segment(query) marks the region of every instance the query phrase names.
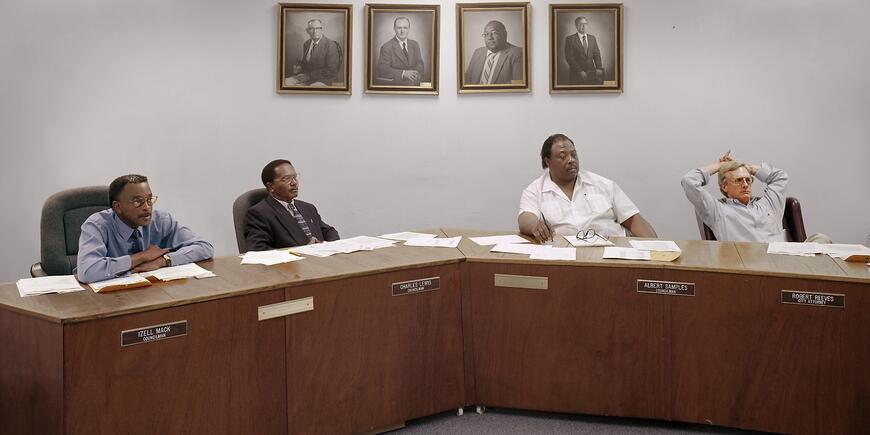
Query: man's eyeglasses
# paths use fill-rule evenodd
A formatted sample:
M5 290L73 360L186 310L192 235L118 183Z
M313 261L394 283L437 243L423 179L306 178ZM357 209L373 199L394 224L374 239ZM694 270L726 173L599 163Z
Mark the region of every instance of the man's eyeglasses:
M308 27L307 30L322 30L322 27Z
M498 31L489 31L491 32L486 32L482 33L482 36L485 38L493 37L497 37L501 35L502 34Z
M745 183L745 184L752 185L754 181L754 177L741 177L736 179L728 180L734 185L739 186Z
M596 231L590 229L588 230L582 230L577 233L576 238L583 241L591 242L598 238L602 240L607 241L607 239L596 232Z
M147 203L149 206L153 206L156 202L158 197L156 196L152 196L145 198L139 197L135 197L129 201L135 208L140 208Z
M302 174L298 173L297 173L293 175L287 175L282 177L277 180L281 182L282 183L287 184L294 183L298 183L300 175Z

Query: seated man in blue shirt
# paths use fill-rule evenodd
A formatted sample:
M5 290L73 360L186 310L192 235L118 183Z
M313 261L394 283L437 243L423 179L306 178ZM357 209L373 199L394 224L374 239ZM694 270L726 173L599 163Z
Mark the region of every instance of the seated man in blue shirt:
M82 224L80 236L76 272L80 281L87 283L111 279L129 272L146 272L173 265L181 265L213 257L213 246L179 223L168 213L153 209L157 197L153 195L147 181L147 177L140 175L125 175L115 179L109 186L109 197L112 208L93 214Z
M773 167L765 163L761 166L749 165L733 160L729 151L716 162L690 171L682 178L682 185L688 200L692 203L699 217L713 232L717 240L764 242L786 241L786 236L782 224L785 202L785 190L788 183L788 177L785 171ZM704 188L709 182L712 175L718 173L719 189L724 197L717 200ZM761 196L752 196L753 178L757 178L766 185Z

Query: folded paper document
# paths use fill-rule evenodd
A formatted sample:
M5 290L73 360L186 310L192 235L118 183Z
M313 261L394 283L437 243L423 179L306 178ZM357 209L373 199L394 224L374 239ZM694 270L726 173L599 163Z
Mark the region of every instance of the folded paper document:
M19 293L21 297L38 295L52 293L64 293L85 290L73 275L64 275L62 276L50 276L33 278L21 279L16 282Z
M98 293L136 288L150 286L151 282L142 275L134 273L126 276L88 284L94 292Z

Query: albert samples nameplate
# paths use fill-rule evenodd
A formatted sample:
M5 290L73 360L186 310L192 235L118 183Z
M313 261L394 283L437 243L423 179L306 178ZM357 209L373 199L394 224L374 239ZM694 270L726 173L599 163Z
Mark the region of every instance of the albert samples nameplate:
M401 282L392 283L392 295L396 296L412 294L436 290L440 289L440 277L429 277L431 278L426 278Z
M695 283L648 280L637 279L637 292L666 295L695 296Z
M121 347L152 342L187 335L187 321L183 320L175 322L158 325L149 326L130 330L125 330L121 332Z
M781 290L781 303L790 304L818 306L844 308L845 304L845 294L840 294L813 292L807 292L788 290Z

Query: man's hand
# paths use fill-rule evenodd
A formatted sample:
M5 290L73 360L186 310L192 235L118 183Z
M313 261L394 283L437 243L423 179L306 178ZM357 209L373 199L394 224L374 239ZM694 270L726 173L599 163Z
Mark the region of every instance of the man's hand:
M312 236L309 241L308 243L309 245L318 243L322 243L318 239Z
M603 69L596 69L595 74L596 72L596 77L600 79L601 78L603 77L603 73L604 73Z
M420 73L418 71L412 70L404 70L402 73L402 77L408 80L416 83L420 81L421 77Z
M587 74L586 72L581 70L580 72L580 76L582 80L586 80L587 78Z
M156 245L151 245L145 250L131 256L131 268L134 269L141 265L152 261L159 258L161 262L163 261L162 256L170 251L162 248Z
M543 219L539 219L532 231L532 234L535 238L536 242L540 244L548 241L552 241L553 237L552 235L552 231Z
M153 271L154 270L164 267L166 263L162 255L160 257L144 263L132 269L133 273Z
M731 150L728 150L724 155L719 158L718 162L722 163L734 160L730 157Z
M292 75L297 75L301 73L302 72L302 68L301 64L297 63L292 66Z

